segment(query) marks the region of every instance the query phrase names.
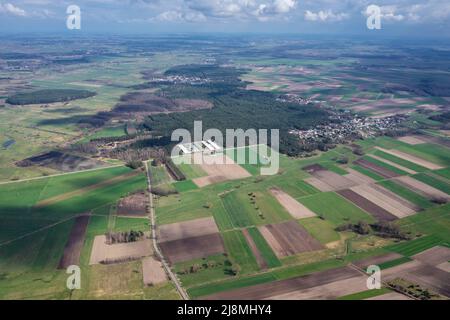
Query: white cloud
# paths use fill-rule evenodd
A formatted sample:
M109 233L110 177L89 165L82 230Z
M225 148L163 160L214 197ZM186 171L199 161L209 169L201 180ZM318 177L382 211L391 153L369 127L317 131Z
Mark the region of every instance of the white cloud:
M189 12L185 13L178 11L166 11L161 13L154 18L150 19L151 21L172 22L200 22L205 21L206 17L202 14L197 12Z
M27 12L24 10L10 3L1 4L0 2L0 13L11 14L11 15L24 17L27 16Z
M313 12L309 10L306 10L304 16L305 20L310 21L317 21L324 22L331 21L333 22L342 21L349 18L349 14L345 13L335 13L331 10L327 10L325 11L321 10L317 12Z

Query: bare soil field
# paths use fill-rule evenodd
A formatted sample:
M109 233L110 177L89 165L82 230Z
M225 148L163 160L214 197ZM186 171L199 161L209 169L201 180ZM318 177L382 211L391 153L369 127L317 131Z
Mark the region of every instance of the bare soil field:
M433 291L450 298L450 274L444 271L432 266L427 265L423 265L403 275L405 279L430 289Z
M202 169L207 175L207 176L199 178L193 179L193 182L200 188L213 184L225 181L243 179L251 176L252 175L239 165L235 163L232 159L227 156L223 155L209 156L204 156L204 161L207 162L200 165ZM220 161L216 164L213 163L215 158L219 157Z
M389 254L385 254L378 256L372 257L360 260L353 263L355 265L360 268L365 268L371 265L378 265L387 262L399 259L403 257L402 255L395 253L387 253Z
M251 249L253 254L255 257L259 267L262 269L267 269L267 264L256 245L249 233L247 229L245 229L242 231L245 238Z
M402 159L416 164L431 170L438 170L444 168L441 166L423 159L397 150L390 150L378 147L374 147L377 149L386 153L393 155Z
M348 295L360 292L367 290L367 277L363 276L337 281L320 286L313 287L275 296L268 298L271 300L330 300L335 299L339 297Z
M325 183L320 180L316 178L312 177L313 178L308 178L304 181L311 185L317 189L322 192L329 192L333 191L333 187L332 187L326 183Z
M279 258L293 255L305 252L319 250L323 249L323 246L315 239L299 224L295 220L275 225L268 225L260 228L269 231L273 237L266 238L266 240ZM267 233L265 230L262 233L264 237ZM273 243L274 239L278 244Z
M358 160L353 163L364 168L372 171L385 178L392 178L400 176L400 174L395 173L387 169L382 167L363 159Z
M167 276L161 262L152 257L148 257L142 260L142 264L143 274L143 278L144 284L148 286L153 285L159 284L167 281Z
M413 135L409 136L407 136L398 138L397 140L398 140L405 143L412 145L417 145L426 143L425 141L421 139L421 136Z
M200 258L204 258L216 254L225 253L223 242L220 234L213 234L196 237L187 238L161 243L159 244L164 255L171 264Z
M450 298L450 274L440 269L430 265L425 264L417 260L412 261L383 271L383 278L387 281L397 278L402 278L414 283L418 284L435 292Z
M413 259L420 261L423 263L430 265L435 266L442 264L442 263L450 261L450 248L440 246L436 246L438 247L435 247L413 256Z
M347 189L355 186L356 184L352 180L348 179L345 177L331 171L325 170L321 171L317 171L312 175L316 178L328 185L332 188L332 191L342 190L343 189Z
M343 176L352 181L357 185L370 184L375 182L374 180L367 176L358 172L358 171L349 168L344 169L350 174Z
M317 188L323 192L335 191L339 190L346 189L356 186L361 179L360 175L356 175L355 173L351 174L349 179L347 176L342 176L338 174L328 170L322 166L318 164L314 164L303 168L303 170L307 172L313 176L313 178L306 179L305 181Z
M362 276L359 272L349 267L344 267L342 268L329 270L315 273L308 275L285 280L277 281L272 282L218 293L203 298L206 300L257 300L268 299L282 295L321 286L335 282L354 278Z
M52 151L47 153L35 156L16 162L17 167L24 167L39 166L46 167L60 171L65 172L70 172L74 171L87 170L103 166L106 164L100 161L56 151Z
M120 200L117 206L117 216L135 216L142 217L148 215L147 211L148 197L143 190L142 191L129 196L124 198Z
M100 183L88 186L84 188L78 189L74 191L66 193L50 198L41 201L36 204L35 207L39 208L51 205L89 192L102 188L118 183L122 181L138 175L143 173L139 171L133 171L128 173Z
M374 297L366 299L366 300L391 301L392 301L411 300L413 300L412 299L402 294L396 292L393 292L389 293Z
M90 259L90 265L101 264L109 264L135 260L152 255L153 254L152 243L150 239L146 239L141 241L128 243L124 243L109 245L106 242L106 235L95 236Z
M64 249L63 255L59 262L58 269L65 269L72 265L79 265L80 254L84 244L85 234L89 223L90 215L84 215L76 218L67 242Z
M336 192L354 204L367 212L380 221L393 221L397 219L397 217L393 215L384 209L355 192L349 189L347 190L343 190Z
M286 210L290 213L292 217L296 219L300 219L312 217L316 217L316 214L310 210L300 203L295 199L288 194L277 188L272 188L270 191L271 193Z
M387 211L399 218L403 218L414 214L421 210L420 208L406 200L400 197L388 190L378 185L372 184L374 185L363 185L350 189L353 191L364 197L370 201L383 208Z
M444 262L436 266L439 269L448 273L450 273L450 262Z
M410 174L417 174L417 172L393 162L377 156L375 155L369 154L370 157L374 159L385 163L391 166L401 170Z
M405 177L400 177L394 180L396 180L402 185L430 199L442 198L443 199L450 200L450 196L447 194L435 188L413 178L408 176L403 176Z
M215 218L209 217L207 218L198 219L185 222L176 223L167 225L163 225L158 227L158 240L160 243L177 240L207 235L219 233L219 231L214 219Z

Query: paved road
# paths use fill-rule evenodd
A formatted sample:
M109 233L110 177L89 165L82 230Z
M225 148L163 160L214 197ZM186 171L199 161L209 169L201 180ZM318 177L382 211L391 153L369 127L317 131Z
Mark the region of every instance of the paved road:
M145 166L148 184L148 188L150 205L150 215L152 236L152 240L155 253L158 256L162 263L164 268L172 281L174 282L175 286L181 297L185 300L189 300L189 297L176 276L172 271L169 265L164 258L164 257L158 246L157 242L156 233L156 226L154 208L152 191L151 186L151 180L147 162L145 162Z

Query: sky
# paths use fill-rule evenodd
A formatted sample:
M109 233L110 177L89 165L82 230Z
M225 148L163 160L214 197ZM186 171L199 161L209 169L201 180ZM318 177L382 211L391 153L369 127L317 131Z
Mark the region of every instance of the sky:
M66 22L68 15L66 11L69 5L77 5L81 11L81 29L70 31L81 33L186 33L193 32L247 33L350 34L365 34L370 32L388 35L410 36L415 35L438 37L450 37L450 0L69 0L0 0L0 33L33 32L67 32ZM381 30L368 30L367 25L368 16L366 10L369 5L377 5L381 10Z

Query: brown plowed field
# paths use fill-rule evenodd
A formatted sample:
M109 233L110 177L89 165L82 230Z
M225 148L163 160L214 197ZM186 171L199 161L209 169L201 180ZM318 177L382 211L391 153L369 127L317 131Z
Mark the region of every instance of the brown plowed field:
M144 191L139 193L136 193L120 200L117 207L117 216L140 216L138 217L148 216L147 209L148 198Z
M351 190L392 214L393 215L399 218L403 218L414 214L420 209L418 208L412 209L409 207L414 205L405 206L403 203L407 200L398 200L397 196L392 194L387 190L381 187L377 188L372 185L363 185L351 189Z
M158 240L160 243L165 242L188 238L202 236L211 234L220 233L213 217L199 219L183 222L166 225L158 226Z
M379 166L368 161L363 159L358 160L353 163L364 168L372 171L381 176L385 178L390 178L399 177L400 175L380 166Z
M76 218L67 242L62 256L59 262L58 269L65 269L72 265L79 265L80 254L84 244L85 234L89 223L90 215L84 215Z
M314 177L318 179L332 188L332 191L342 190L343 189L347 189L356 186L357 184L351 180L345 177L331 171L325 170L321 171L318 171L312 174Z
M346 168L346 171L350 173L344 176L346 177L346 178L352 181L357 185L370 184L375 182L374 180L367 176L358 172L359 171L354 170L350 168Z
M316 178L312 177L310 178L305 179L306 182L311 185L317 189L322 192L329 192L333 191L333 188L329 185Z
M217 233L203 236L187 238L161 243L160 242L160 247L164 255L168 260L172 264L185 261L189 261L194 259L203 258L216 254L225 253L222 237Z
M193 182L200 188L213 184L230 180L236 180L246 178L252 176L244 168L234 162L232 159L225 155L203 155L203 163L200 165L202 169L208 176L193 179ZM215 158L219 162L214 163Z
M429 265L436 266L442 264L442 263L450 261L450 248L440 246L436 246L438 247L435 247L413 256L413 259L417 260Z
M265 269L267 268L267 264L256 245L249 233L247 229L244 229L242 232L254 255L258 264L261 269Z
M395 253L387 253L389 254L384 254L382 255L364 259L354 262L353 264L360 268L365 268L371 265L378 265L387 262L399 259L403 257L402 255Z
M395 292L391 292L393 293L389 293L374 297L365 300L379 300L384 301L382 300L389 301L408 300L412 300L412 299L402 294Z
M271 241L273 239L266 239L278 257L282 257L289 256L305 252L319 250L323 249L323 246L314 238L296 221L290 221L284 223L264 226L272 235L279 245L272 246Z
M161 262L152 257L147 257L142 261L143 279L145 285L155 285L167 281L167 276Z
M406 137L401 137L396 140L398 140L405 143L412 145L417 145L427 143L423 140L422 140L420 136L404 136Z
M337 281L327 284L310 288L299 290L285 294L270 297L267 299L274 300L331 300L340 297L360 292L367 290L367 277L363 276Z
M396 217L384 209L372 202L363 197L351 190L343 190L336 192L356 205L370 214L380 221L393 221L397 219Z
M150 239L146 239L141 241L128 243L122 243L110 245L107 244L105 235L95 236L90 259L90 265L107 263L105 264L117 263L134 260L149 256L153 253L152 241Z
M317 215L300 203L295 199L288 194L281 190L277 188L272 188L270 191L271 193L278 201L291 215L295 219L302 219L307 218L314 217Z
M242 288L224 292L217 293L203 298L206 300L258 300L267 299L281 295L299 291L332 283L361 276L361 274L357 271L348 267L344 267L342 268L329 270L315 273L308 275L285 280L278 281Z

